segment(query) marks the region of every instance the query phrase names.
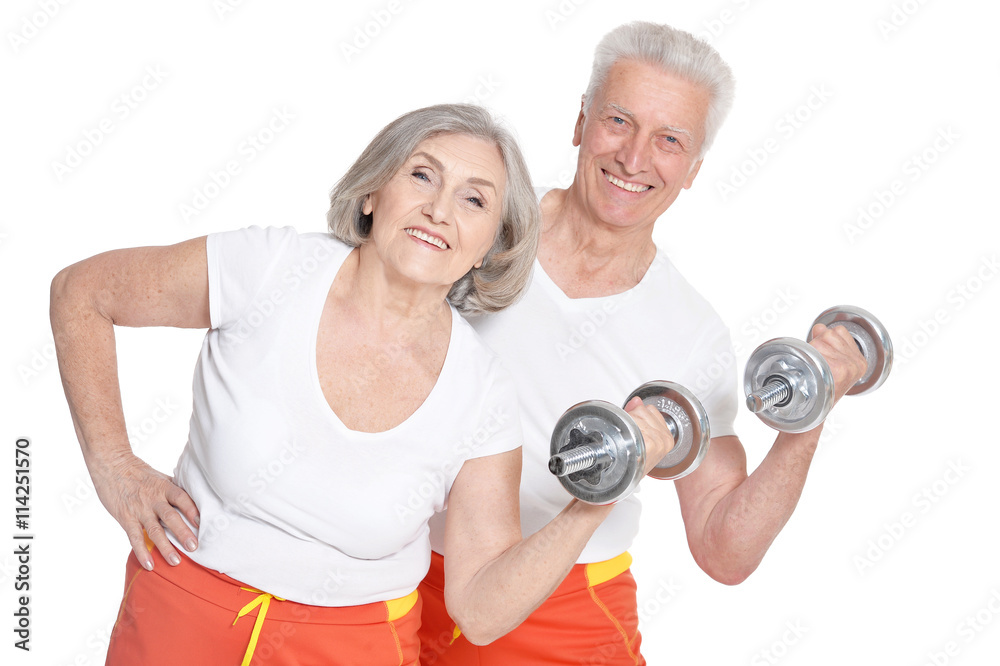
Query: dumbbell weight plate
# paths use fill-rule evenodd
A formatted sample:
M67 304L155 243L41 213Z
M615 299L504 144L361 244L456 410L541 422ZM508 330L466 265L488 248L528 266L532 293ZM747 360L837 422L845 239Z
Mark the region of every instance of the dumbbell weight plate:
M816 349L807 343L793 338L778 338L764 343L755 350L748 360L744 377L744 389L747 396L761 389L772 376L780 376L788 382L792 389L790 398L784 404L772 406L757 413L758 417L771 427L781 431L795 433L808 431L821 424L833 407L834 387L832 373L826 361Z
M822 324L828 327L843 326L852 334L867 363L867 370L864 376L848 391L846 395L859 395L873 391L882 385L891 370L893 358L893 347L887 331L878 319L865 310L854 306L837 306L824 311L812 324ZM812 340L811 329L807 340Z
M681 478L694 471L701 463L708 451L710 439L710 427L707 413L704 407L693 393L681 385L665 381L655 381L644 384L637 389L626 399L625 404L638 396L645 404L654 406L663 414L665 419L671 419L677 429L674 448L649 472L649 476L666 480L673 480Z
M631 494L642 480L645 463L645 452L640 431L631 417L622 409L610 403L594 400L580 403L567 410L559 420L554 428L550 446L550 455L556 455L568 448L572 431L576 429L584 433L601 433L613 456L613 462L597 474L587 474L577 473L559 477L559 481L571 495L587 503L601 505L613 503Z

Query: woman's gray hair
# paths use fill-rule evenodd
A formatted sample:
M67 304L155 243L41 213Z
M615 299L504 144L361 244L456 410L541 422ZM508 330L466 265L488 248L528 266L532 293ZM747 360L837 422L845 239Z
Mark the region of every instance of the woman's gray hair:
M463 316L496 312L514 303L526 290L537 249L541 223L541 214L522 153L512 133L482 107L465 104L443 104L423 108L402 115L380 131L331 191L331 205L327 215L330 232L336 238L353 247L361 246L370 236L373 216L362 213L365 198L387 184L422 142L436 136L451 134L465 135L484 140L496 146L504 164L506 179L501 209L501 220L493 246L486 254L481 267L472 269L454 284L447 298Z
M617 61L629 59L650 64L705 88L710 96L704 129L704 139L697 159L704 157L732 106L735 94L735 82L731 69L713 47L689 33L666 25L643 22L632 22L618 27L604 36L596 48L591 78L585 95L584 110L589 112L591 102L605 82L609 71Z

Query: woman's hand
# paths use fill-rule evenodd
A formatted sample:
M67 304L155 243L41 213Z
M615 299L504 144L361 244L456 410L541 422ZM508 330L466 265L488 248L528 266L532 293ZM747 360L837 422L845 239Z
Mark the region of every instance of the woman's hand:
M645 445L646 455L644 474L648 474L672 449L675 444L674 440L661 413L654 406L644 404L638 396L626 403L625 410L635 421L639 428Z
M166 534L164 526L173 533L188 551L194 551L198 544L196 536L182 518L181 514L194 526L199 526L199 514L194 502L187 493L173 482L172 478L154 469L137 457L130 454L116 461L91 470L97 494L104 506L125 530L137 559L146 570L153 570L153 561L145 544L144 532L158 549L166 561L175 566L180 563L180 558Z

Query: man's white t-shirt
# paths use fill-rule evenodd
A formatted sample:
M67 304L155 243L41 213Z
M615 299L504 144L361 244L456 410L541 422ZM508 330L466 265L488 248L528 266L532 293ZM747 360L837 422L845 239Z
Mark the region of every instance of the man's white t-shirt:
M465 460L511 450L522 444L518 407L509 375L458 312L453 309L451 338L440 376L424 403L401 424L383 433L366 433L349 430L330 408L320 386L316 362L316 343L320 319L330 287L351 248L323 233L300 234L292 228L252 228L210 235L207 242L211 323L195 370L193 411L189 439L175 470L175 481L190 494L200 511L199 548L189 556L198 563L277 596L311 605L348 606L403 597L415 589L429 568L428 518L446 506L449 489Z
M523 464L520 494L522 533L526 537L542 529L573 499L547 467L552 431L561 415L570 407L585 400L604 400L620 406L632 391L650 380L674 381L693 391L708 411L712 437L733 435L737 404L736 368L729 331L715 311L678 272L660 248L639 284L623 293L605 297L571 299L553 282L536 260L529 289L522 301L499 313L473 319L472 324L489 346L497 352L514 379L524 432ZM600 562L628 551L638 530L641 507L638 492L618 503L587 544L578 563ZM443 541L444 514L432 518L432 546L440 552Z

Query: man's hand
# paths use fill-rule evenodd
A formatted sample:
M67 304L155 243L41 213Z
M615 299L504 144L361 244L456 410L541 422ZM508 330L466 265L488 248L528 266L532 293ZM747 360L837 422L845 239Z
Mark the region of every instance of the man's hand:
M867 370L867 363L853 337L845 327L841 326L828 327L818 323L812 328L810 344L820 352L830 367L834 380L834 393L835 403L841 399L864 375Z

